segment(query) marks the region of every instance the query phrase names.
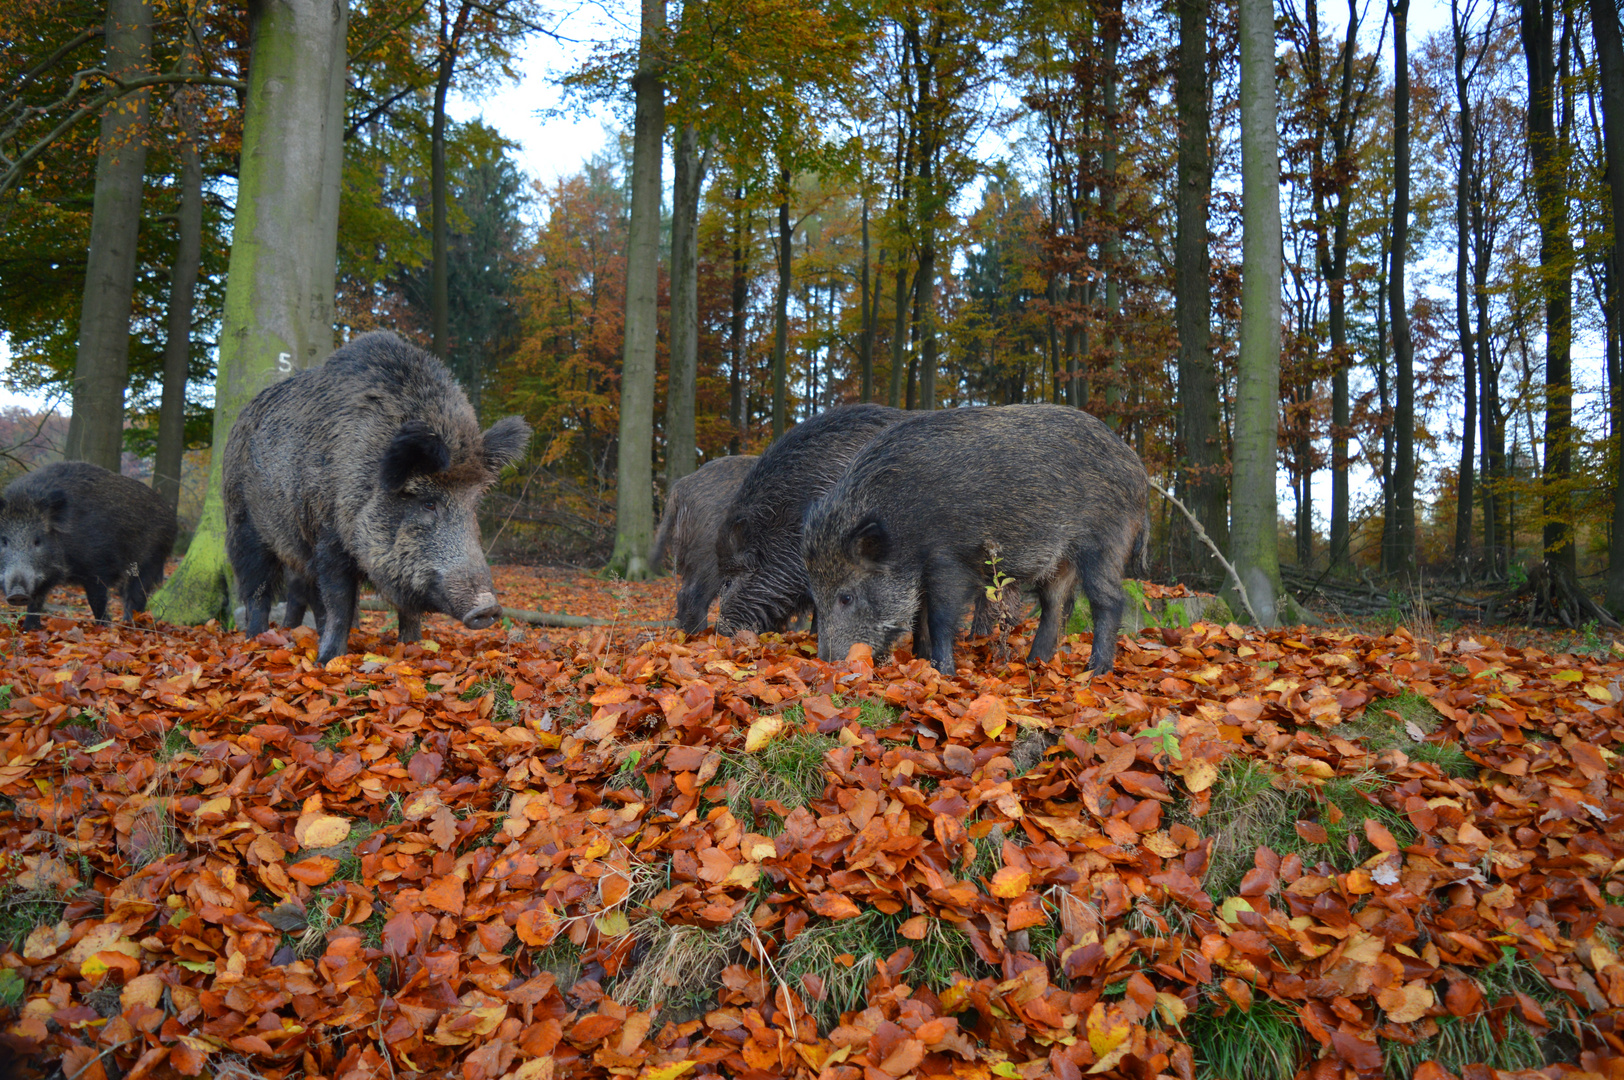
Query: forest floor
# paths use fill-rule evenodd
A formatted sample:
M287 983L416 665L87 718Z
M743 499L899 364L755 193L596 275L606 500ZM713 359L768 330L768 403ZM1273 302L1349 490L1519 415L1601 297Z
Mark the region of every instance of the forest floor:
M1123 637L1112 676L1088 678L1089 635L1070 636L1051 665L1022 664L1031 623L959 647L961 675L948 681L907 653L821 664L809 634L693 638L640 623L669 618L674 582L617 586L575 572L499 567L497 585L509 606L596 616L613 625L573 631L500 626L476 634L431 617L423 643L400 647L387 614L367 613L346 657L317 666L312 630L272 631L253 641L215 627L104 626L56 615L36 634L0 622L0 1037L37 1076L390 1077L924 1077L1594 1077L1624 1078L1624 784L1624 647L1600 636L1460 628L1427 636L1382 626L1254 630L1204 623Z

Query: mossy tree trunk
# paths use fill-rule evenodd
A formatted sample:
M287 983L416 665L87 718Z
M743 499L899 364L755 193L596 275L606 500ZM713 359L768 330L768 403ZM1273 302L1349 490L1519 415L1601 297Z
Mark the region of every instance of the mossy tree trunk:
M1277 448L1282 266L1273 11L1270 0L1240 0L1240 104L1243 193L1242 311L1238 363L1238 388L1234 416L1234 472L1231 558L1246 587L1260 623L1278 625L1277 598L1282 594L1277 549L1276 452ZM1232 609L1240 610L1239 599L1225 592Z
M690 122L679 126L673 157L674 165L673 206L670 275L670 357L666 414L666 488L697 469L695 408L698 346L697 237L700 198L708 155L700 155L696 130Z
M332 349L339 189L342 163L347 7L319 0L286 0L254 7L253 41L237 200L219 353L211 467L202 517L181 567L151 602L156 618L193 625L224 616L230 611L229 568L225 554L221 483L222 454L237 414L257 392L286 376L323 360Z
M631 580L645 580L650 574L648 555L653 536L653 432L658 304L657 290L664 131L664 89L658 53L666 24L664 0L642 0L639 57L633 84L635 104L624 341L617 458L617 505L615 545L606 572Z

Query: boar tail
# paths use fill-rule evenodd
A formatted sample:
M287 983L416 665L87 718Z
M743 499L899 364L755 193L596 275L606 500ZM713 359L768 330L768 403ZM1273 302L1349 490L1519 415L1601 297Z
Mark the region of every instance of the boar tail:
M656 570L662 566L673 541L679 519L682 515L680 506L668 504L666 511L662 518L649 558L650 568Z

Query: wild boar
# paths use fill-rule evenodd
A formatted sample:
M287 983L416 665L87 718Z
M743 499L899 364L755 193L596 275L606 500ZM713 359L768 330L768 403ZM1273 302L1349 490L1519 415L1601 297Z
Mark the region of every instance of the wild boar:
M766 450L734 496L716 540L716 559L722 583L717 632L730 635L745 629L756 633L783 629L792 617L811 608L812 598L800 549L802 521L807 506L836 482L854 456L879 432L905 415L899 410L872 404L835 406L796 426Z
M44 465L9 484L0 503L0 583L11 606L26 606L24 629L37 629L50 590L63 582L82 587L95 619L106 621L109 591L121 588L125 620L132 619L163 579L165 562L178 534L176 516L164 500L146 485L87 462L62 462Z
M1137 455L1101 421L1083 411L1046 403L914 413L879 435L860 452L838 482L808 511L803 548L817 611L820 658L839 661L859 641L883 656L903 633L913 630L915 655L928 656L942 674L954 674L953 643L963 614L996 573L1038 594L1042 613L1027 660L1051 660L1079 581L1092 609L1094 632L1090 666L1097 675L1112 670L1125 596L1121 583L1131 556L1142 559L1147 535L1148 477Z
M677 596L676 621L679 628L693 636L704 632L710 606L722 587L716 560L716 538L724 517L741 484L758 459L755 455L732 455L710 461L695 472L678 480L669 490L664 513L650 557L650 565L658 570L669 551L682 583Z
M252 637L266 630L271 603L291 575L290 602L304 599L323 617L317 658L323 663L345 651L360 584L365 579L398 611L400 642L419 641L423 612L448 613L472 629L485 628L501 614L477 528L476 503L502 469L523 456L531 430L521 418L510 415L482 433L466 396L440 361L387 331L359 336L316 367L293 375L259 392L240 414L227 441L223 466L228 555L245 609L245 630Z

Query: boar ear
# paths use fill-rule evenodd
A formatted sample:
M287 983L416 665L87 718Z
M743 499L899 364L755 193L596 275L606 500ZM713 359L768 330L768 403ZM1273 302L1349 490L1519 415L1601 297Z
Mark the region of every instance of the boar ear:
M67 509L69 500L66 492L60 488L53 488L39 501L39 506L48 525L54 527L62 517Z
M520 460L524 454L531 435L531 428L520 416L509 416L500 420L483 434L483 454L486 465L494 472L499 472L504 468Z
M402 424L384 455L381 467L381 482L385 491L397 494L413 476L442 472L451 464L451 454L443 439L421 420L409 420Z
M877 563L883 561L889 552L890 539L883 523L876 517L871 515L866 517L848 533L845 539L845 547L851 556L870 563Z

